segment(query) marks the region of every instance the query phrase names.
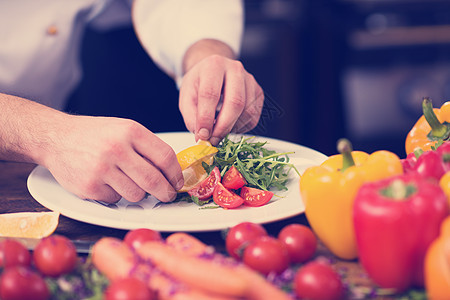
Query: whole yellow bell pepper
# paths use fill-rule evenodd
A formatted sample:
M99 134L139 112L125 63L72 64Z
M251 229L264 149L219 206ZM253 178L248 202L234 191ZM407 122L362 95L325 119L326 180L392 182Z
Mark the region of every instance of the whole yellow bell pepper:
M441 229L440 236L432 242L427 251L425 259L425 286L428 298L432 300L443 300L450 299L450 217L448 217L441 223Z
M359 188L365 182L374 181L403 173L403 168L399 157L394 153L383 150L374 152L370 155L361 151L351 151L351 144L346 140L341 140L337 143L340 154L331 156L319 166L314 166L307 169L300 178L300 192L305 205L305 214L311 227L318 237L333 254L342 259L354 259L358 256L352 215L354 199Z

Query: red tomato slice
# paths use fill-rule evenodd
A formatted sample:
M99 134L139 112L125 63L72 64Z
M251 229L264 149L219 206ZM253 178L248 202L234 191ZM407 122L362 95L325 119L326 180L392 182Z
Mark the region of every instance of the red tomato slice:
M256 188L247 187L243 186L241 190L240 195L244 200L244 202L246 205L255 207L264 205L265 204L272 198L273 194L273 192L261 190Z
M214 190L213 197L214 202L220 206L226 208L234 208L238 207L243 204L244 200L238 195L231 191L227 189L219 182L218 182Z
M230 189L238 189L242 187L247 183L243 176L242 175L234 165L225 173L225 174L222 180L222 183L225 188Z
M188 194L192 196L198 197L199 200L205 200L211 198L213 194L216 184L219 183L221 178L220 173L218 167L215 167L211 172L209 176L201 182L188 191Z

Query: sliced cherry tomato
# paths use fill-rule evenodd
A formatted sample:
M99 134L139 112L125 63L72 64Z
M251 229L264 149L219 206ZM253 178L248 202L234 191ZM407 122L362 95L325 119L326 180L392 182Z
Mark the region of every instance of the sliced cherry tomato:
M9 267L17 265L29 266L31 262L31 256L30 252L26 249L24 245L17 241L8 239L0 242L0 267Z
M15 300L22 299L45 300L50 298L50 292L44 279L37 273L33 271L28 267L22 266L14 266L5 269L1 275L0 280L0 298L3 300Z
M148 241L163 241L163 239L160 233L160 232L146 228L140 228L128 231L124 238L124 242L130 247L134 249L138 249L143 244Z
M226 248L229 255L237 259L240 259L246 246L247 246L254 240L262 236L268 236L267 232L262 225L250 222L242 222L232 227L228 232L225 240L226 244Z
M344 298L345 290L340 276L328 263L321 261L311 261L298 269L294 279L294 287L296 295L301 299L322 300L336 300Z
M218 182L214 190L213 197L214 202L220 206L226 208L234 208L238 207L242 205L244 201L240 196L231 191L227 189L219 182Z
M215 187L220 180L221 178L220 172L217 166L211 172L208 177L188 191L188 194L192 196L196 197L200 200L205 200L211 198L213 194Z
M234 165L224 174L222 181L223 186L229 189L238 189L242 187L247 183L243 176L242 175Z
M45 275L55 277L71 272L76 266L78 259L75 247L73 243L69 239L64 236L58 235L52 235L42 239L36 247L33 253L33 259L38 270Z
M283 243L281 243L278 239L268 236L262 236L252 241L245 249L243 255L243 262L251 268L265 275L271 273L280 274L289 267L289 255L287 250Z
M273 195L273 192L261 190L256 188L247 187L243 186L241 190L240 195L244 200L245 205L252 206L254 207L261 206L269 202Z
M300 224L291 224L286 226L280 231L278 235L278 239L285 245L289 253L291 263L301 263L305 262L313 257L316 251L317 245L317 239L315 235L311 229L307 226Z
M105 291L104 298L106 300L149 300L156 299L153 292L150 289L143 281L138 279L134 277L126 277L124 278L118 279L112 282Z

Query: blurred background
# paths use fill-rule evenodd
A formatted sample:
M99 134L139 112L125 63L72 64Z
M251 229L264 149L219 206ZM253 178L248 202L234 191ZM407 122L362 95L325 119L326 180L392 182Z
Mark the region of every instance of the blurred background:
M404 158L404 141L407 134L421 114L422 97L431 97L436 108L450 98L450 1L446 0L245 0L246 22L241 58L247 70L254 75L265 91L266 99L261 121L252 133L298 143L330 155L336 153L336 140L345 136L352 141L355 149L370 152L383 149L392 151ZM154 132L183 131L185 127L178 109L178 92L174 83L152 63L140 45L131 27L122 27L107 31L89 29L85 35L82 56L85 76L81 84L71 97L67 109L73 113L120 116L137 120Z

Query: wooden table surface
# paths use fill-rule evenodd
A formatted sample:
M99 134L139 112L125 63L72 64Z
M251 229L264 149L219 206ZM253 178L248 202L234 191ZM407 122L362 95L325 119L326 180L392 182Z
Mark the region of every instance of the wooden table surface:
M37 166L33 164L0 161L0 213L26 212L39 211L49 211L35 200L28 191L27 186L27 179L29 174ZM372 294L375 287L369 279L357 261L344 261L337 259L328 252L323 245L319 243L317 256L323 256L330 260L343 276L347 284L357 287L349 298L358 299L366 299ZM127 231L89 224L77 221L61 215L55 234L60 234L66 236L71 239L95 241L104 236L109 236L123 238ZM288 224L293 223L308 224L304 213L300 215L280 221L267 224L263 224L269 234L276 236L281 229ZM206 243L215 247L220 251L224 251L224 242L222 233L219 231L210 231L212 232L191 233ZM376 299L391 299L396 298L392 296L390 297L376 297ZM170 233L163 233L164 236Z

